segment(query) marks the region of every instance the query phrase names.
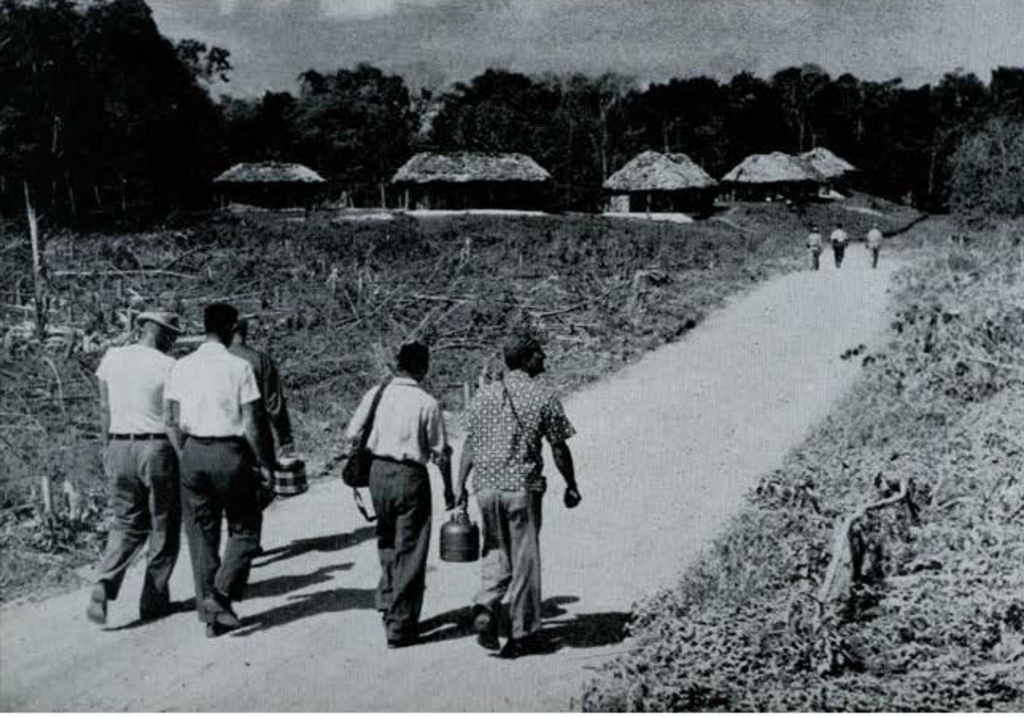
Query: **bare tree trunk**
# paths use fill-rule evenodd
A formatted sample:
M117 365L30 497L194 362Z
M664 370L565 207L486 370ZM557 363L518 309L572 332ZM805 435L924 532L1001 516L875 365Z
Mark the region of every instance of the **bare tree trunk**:
M28 224L32 250L37 335L41 340L45 338L46 332L46 311L44 303L44 294L41 273L41 266L40 247L37 217L31 200L28 182L24 181L24 191Z

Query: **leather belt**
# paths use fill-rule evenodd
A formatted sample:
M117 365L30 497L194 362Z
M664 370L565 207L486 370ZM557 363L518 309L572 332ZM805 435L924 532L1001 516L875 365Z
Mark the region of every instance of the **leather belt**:
M167 440L168 438L167 433L112 433L108 435L111 440Z
M188 434L187 439L196 441L202 443L240 442L245 440L245 438L241 436L199 436Z

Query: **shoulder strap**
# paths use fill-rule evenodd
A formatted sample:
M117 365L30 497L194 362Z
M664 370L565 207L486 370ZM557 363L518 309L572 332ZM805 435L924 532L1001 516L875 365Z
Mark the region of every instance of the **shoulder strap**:
M508 401L513 413L515 419L521 431L526 431L513 402L511 395L503 378L501 380L504 396Z
M358 450L365 450L373 425L378 407L384 391L392 379L388 378L381 384L373 398L366 420L362 428L359 443Z

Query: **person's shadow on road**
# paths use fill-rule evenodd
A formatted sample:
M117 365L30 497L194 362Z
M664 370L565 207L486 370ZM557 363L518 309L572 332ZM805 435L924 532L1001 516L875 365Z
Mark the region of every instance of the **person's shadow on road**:
M592 648L620 643L626 638L626 627L632 615L626 612L583 613L565 617L569 612L561 606L578 602L579 598L572 596L556 596L544 600L542 606L543 625L540 634L541 646L536 650L536 654L551 654L566 647L579 648ZM431 617L420 624L420 643L428 643L463 638L473 635L473 613L470 605ZM507 639L509 632L507 616L502 616L500 632Z
M337 588L296 595L289 598L287 603L254 615L242 617L241 626L229 634L234 637L243 637L320 614L346 611L354 609L375 609L375 589Z
M311 573L303 575L286 575L270 578L249 584L244 591L244 599L271 597L280 596L330 580L332 573L351 569L355 565L351 561L335 565L324 566Z
M294 558L310 552L330 552L337 551L352 547L375 537L376 533L375 528L371 526L366 526L351 532L341 533L294 540L289 544L265 551L252 565L253 569L261 568L273 563Z

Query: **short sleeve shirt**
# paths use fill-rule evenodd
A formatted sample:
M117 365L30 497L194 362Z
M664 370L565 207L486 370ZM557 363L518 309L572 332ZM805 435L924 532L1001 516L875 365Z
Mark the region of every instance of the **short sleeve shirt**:
M821 234L817 232L813 232L808 235L807 242L807 246L812 249L822 249L823 240Z
M876 228L872 228L867 235L867 244L869 248L878 248L881 244L883 238L881 231Z
M244 426L242 418L242 405L256 401L261 397L252 367L247 361L231 354L226 347L216 341L206 341L195 352L175 362L164 396L179 403L179 425L186 434L202 437L244 437Z
M848 235L844 230L837 228L832 233L830 239L833 244L846 244L848 240Z
M480 391L464 418L467 440L472 447L474 460L474 487L478 490L487 489L542 492L547 488L543 474L542 439L556 445L576 434L560 401L551 389L540 380L532 379L523 371L511 371L503 381L494 382Z
M97 377L107 385L111 433L162 433L166 431L163 407L165 385L175 361L169 356L153 348L136 344L128 346L111 348L105 354L96 372Z
M382 395L367 442L367 450L374 455L399 461L409 461L425 464L433 457L439 457L446 453L448 445L447 435L441 409L438 401L420 387L415 380L405 377L396 377L389 382ZM379 385L367 391L349 422L345 435L351 440L359 436L368 417L373 399L379 389Z

